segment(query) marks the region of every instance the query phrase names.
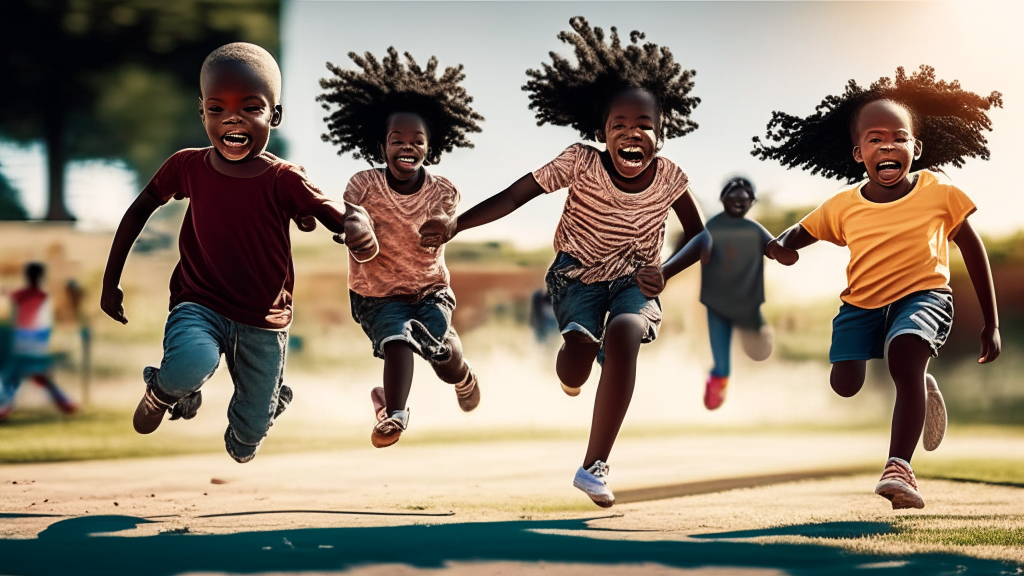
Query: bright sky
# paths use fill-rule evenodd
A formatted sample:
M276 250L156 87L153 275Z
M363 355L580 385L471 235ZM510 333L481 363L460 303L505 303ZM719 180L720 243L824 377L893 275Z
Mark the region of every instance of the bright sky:
M1019 68L1024 59L1024 36L1018 31L1024 10L1017 2L653 2L358 2L287 0L282 20L282 57L287 158L305 166L311 178L330 195L340 198L349 177L368 164L336 155L334 147L320 140L325 113L314 100L327 61L349 67L348 51L384 53L389 45L411 53L422 63L435 54L443 66L464 63L467 88L484 118L483 133L471 136L477 148L448 154L433 170L450 178L463 192L463 210L504 188L516 179L546 162L577 138L570 129L536 125L522 89L526 68L537 68L550 51L569 52L555 37L574 15L585 15L594 26L645 31L648 40L669 47L682 66L697 69L695 94L703 99L693 116L701 128L686 137L669 141L662 153L684 167L689 174L707 217L721 210L716 198L722 182L736 173L750 176L760 191L782 205L812 205L826 199L840 184L751 158L751 136L762 134L773 110L808 115L825 94L838 94L851 77L864 86L881 76L892 76L898 65L914 71L922 62L936 67L940 79L958 79L965 88L984 95L995 89L1003 92L1006 109L991 112L995 130L989 136L992 161L972 161L965 169L947 172L980 206L972 220L983 232L998 233L1024 228L1024 196L1005 190L1024 152L1024 145L1014 136L1024 130L1024 81ZM69 205L88 227L114 227L140 185L115 164L73 164L69 172ZM524 246L549 245L564 199L564 192L540 198L505 219L465 234L466 239L511 239ZM0 149L2 172L19 188L32 215L43 214L45 171L39 147L21 149L3 145Z

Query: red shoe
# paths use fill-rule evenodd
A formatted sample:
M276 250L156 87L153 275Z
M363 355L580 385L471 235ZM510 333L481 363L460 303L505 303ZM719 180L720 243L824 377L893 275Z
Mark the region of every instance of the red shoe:
M704 404L707 410L714 410L720 407L724 401L726 390L728 383L728 377L720 377L712 374L708 378L705 384Z
M926 505L920 494L914 473L909 463L899 458L891 457L887 462L881 478L876 486L875 493L891 501L893 509L916 508L921 509Z

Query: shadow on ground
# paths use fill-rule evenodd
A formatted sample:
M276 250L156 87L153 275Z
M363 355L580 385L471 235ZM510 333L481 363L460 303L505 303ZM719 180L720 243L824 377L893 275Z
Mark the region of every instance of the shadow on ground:
M588 530L585 519L344 528L317 528L214 535L170 533L141 537L125 537L115 534L153 520L126 516L91 516L59 521L40 533L36 539L0 540L0 572L10 576L66 574L91 575L173 575L187 572L288 573L339 571L362 565L397 562L420 568L440 568L450 561L577 563L617 565L651 563L680 568L715 567L772 568L794 575L897 574L1013 574L1016 569L1004 563L946 554L917 554L899 558L850 553L833 547L808 544L765 544L714 540L718 538L741 538L740 533L709 535L698 541L636 541L607 539L610 530ZM844 537L877 534L881 527L869 522L859 527L846 523L830 532ZM778 534L830 534L818 525L817 532L808 527L794 527Z

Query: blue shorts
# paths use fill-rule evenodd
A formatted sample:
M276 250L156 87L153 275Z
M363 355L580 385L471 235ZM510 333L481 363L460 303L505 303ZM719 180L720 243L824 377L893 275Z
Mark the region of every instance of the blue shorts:
M451 289L446 287L429 293L418 300L408 297L368 297L350 291L350 302L353 319L359 324L372 343L374 356L384 359L383 346L392 341L404 341L419 355L432 364L443 363L451 358L452 350L451 339L456 335L450 321L457 302Z
M910 334L916 335L929 345L933 358L945 342L952 324L954 308L952 294L944 291L927 290L912 293L888 305L875 309L865 309L844 303L833 321L832 342L829 357L830 362L884 358L892 339L899 335Z
M562 334L573 331L581 332L594 342L602 342L607 321L620 314L638 314L646 320L646 329L641 343L647 343L655 340L662 320L662 307L658 298L649 298L641 292L634 276L624 276L613 280L586 284L576 279L569 277L568 273L581 265L578 259L560 251L544 277L552 302L553 310Z

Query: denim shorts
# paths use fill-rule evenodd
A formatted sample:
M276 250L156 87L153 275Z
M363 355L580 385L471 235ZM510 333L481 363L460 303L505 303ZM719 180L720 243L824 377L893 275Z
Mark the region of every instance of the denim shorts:
M214 374L223 353L235 391L227 408L229 425L225 434L226 449L239 462L251 459L268 433L278 409L283 380L288 334L287 330L275 330L252 327L230 320L199 304L186 302L174 306L165 324L164 351L160 368L148 367L143 372L148 386L160 400L172 404L197 391Z
M568 276L571 271L581 266L579 259L560 251L544 277L552 302L553 310L562 334L573 331L581 332L594 342L602 342L607 321L620 314L638 314L646 320L646 329L641 343L649 343L656 339L662 319L662 308L659 298L649 298L642 293L634 276L625 276L612 280L587 284Z
M432 364L442 363L450 359L452 352L451 339L455 333L450 322L456 305L455 297L450 288L446 287L428 293L418 299L403 296L389 297L368 297L350 291L350 302L353 319L360 325L372 344L374 356L384 359L383 346L392 341L401 341L406 343L419 355Z
M938 351L947 339L952 323L954 310L952 294L945 291L927 290L912 293L888 305L875 309L865 309L844 303L833 321L832 342L829 357L831 363L843 361L877 359L884 358L892 339L899 335L910 334L916 335L929 345L932 356L937 356Z

